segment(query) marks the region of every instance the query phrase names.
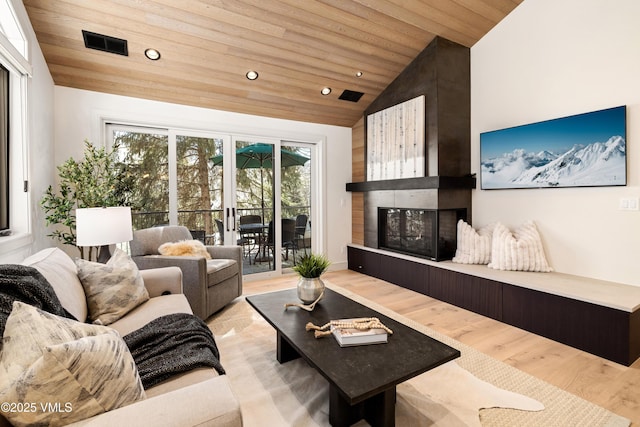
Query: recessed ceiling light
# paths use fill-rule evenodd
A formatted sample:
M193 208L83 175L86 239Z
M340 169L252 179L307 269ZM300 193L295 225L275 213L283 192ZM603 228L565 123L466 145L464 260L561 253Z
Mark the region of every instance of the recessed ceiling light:
M363 73L362 71L357 71L355 75L357 77L362 77Z
M328 87L324 87L321 91L321 94L327 96L325 95L329 95L331 93L332 89Z
M257 72L252 70L251 70L246 73L246 78L250 80L256 80L258 77L259 76Z
M151 48L147 48L144 53L147 58L151 60L159 60L161 56L160 52L158 50Z

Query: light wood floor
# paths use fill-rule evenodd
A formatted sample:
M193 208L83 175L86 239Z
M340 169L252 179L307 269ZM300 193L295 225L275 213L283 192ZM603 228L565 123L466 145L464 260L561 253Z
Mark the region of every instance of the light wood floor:
M630 419L633 426L640 426L640 359L629 368L590 354L468 311L383 281L348 270L325 273L322 278L453 338L482 352L567 391ZM246 295L294 287L297 280L295 275L260 281L244 282L244 291Z

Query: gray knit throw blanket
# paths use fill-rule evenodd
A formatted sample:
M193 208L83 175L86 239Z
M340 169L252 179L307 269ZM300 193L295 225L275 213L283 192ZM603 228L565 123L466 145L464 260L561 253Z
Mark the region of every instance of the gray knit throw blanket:
M137 366L145 390L177 374L189 371L198 367L212 367L221 375L226 374L219 360L219 352L212 333L208 326L196 316L184 313L176 313L157 318L139 329L127 334L123 338L129 348Z
M44 311L63 317L74 319L62 306L53 288L43 275L36 269L32 267L14 264L0 264L0 337L3 335L7 319L12 310L14 301L19 301L36 307Z

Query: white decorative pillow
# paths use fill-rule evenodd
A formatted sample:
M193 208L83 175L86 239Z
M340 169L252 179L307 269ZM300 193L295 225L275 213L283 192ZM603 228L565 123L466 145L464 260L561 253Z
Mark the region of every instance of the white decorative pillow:
M145 393L132 357L126 345L115 330L102 326L85 324L53 315L21 302L15 302L8 318L3 338L3 350L0 356L0 402L34 403L27 411L2 413L15 426L39 425L66 425L145 398ZM54 411L48 404L60 406Z
M99 325L108 325L119 319L136 307L149 299L148 293L136 264L124 251L117 248L109 261L105 264L79 259L75 260L78 271L78 276L84 288L87 300L90 320Z
M533 221L527 221L512 233L505 225L498 223L493 230L492 249L491 261L488 265L489 268L501 270L529 271L538 272L548 272L553 271L547 262L539 233Z
M162 255L177 256L201 256L211 260L211 256L202 242L198 240L182 240L184 241L172 242L168 242L163 244L158 248L158 252Z
M457 244L456 253L452 261L456 263L467 264L487 264L491 261L492 241L492 235L495 224L490 224L481 228L477 231L471 226L463 220L459 220L457 226Z

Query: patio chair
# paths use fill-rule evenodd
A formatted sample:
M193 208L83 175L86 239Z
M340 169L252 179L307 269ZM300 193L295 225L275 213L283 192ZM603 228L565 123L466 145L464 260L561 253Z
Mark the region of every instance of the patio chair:
M198 240L204 243L205 243L205 240L206 234L205 230L190 230L191 235L194 240Z
M218 231L221 245L224 245L224 237L225 233L224 226L223 222L219 219L215 219L215 221Z
M295 262L296 254L296 250L297 246L295 241L296 239L296 220L292 219L282 219L282 246L285 250L285 260L289 260L289 250L291 249L293 253L294 264Z
M305 214L300 214L296 216L295 223L295 231L296 243L298 250L301 246L297 243L302 240L302 248L305 244L304 240L307 226L308 222L308 216Z
M296 252L295 237L295 220L283 218L281 221L282 244L282 248L286 250L284 259L289 260L289 250L291 249L293 253L294 263L295 263ZM274 248L275 244L274 237L274 232L273 221L270 221L267 232L267 236L261 247L262 251L266 250L268 256L270 254L275 257ZM269 268L271 268L271 257L267 256L269 264Z
M183 240L193 240L188 228L181 226L166 226L156 227L134 231L132 240L130 244L132 258L140 269L147 269L170 266L177 266L181 268L183 275L183 291L190 304L195 315L204 320L221 309L235 298L242 295L242 249L238 246L205 246L212 259L208 260L200 256L170 256L160 255L158 251L159 246L167 242L175 242Z
M262 238L263 229L261 228L248 231L243 230L243 226L246 226L250 224L255 225L257 224L262 225L262 217L259 215L242 215L239 220L240 226L239 230L240 234L239 244L243 247L244 256L250 256L252 249L257 248Z

